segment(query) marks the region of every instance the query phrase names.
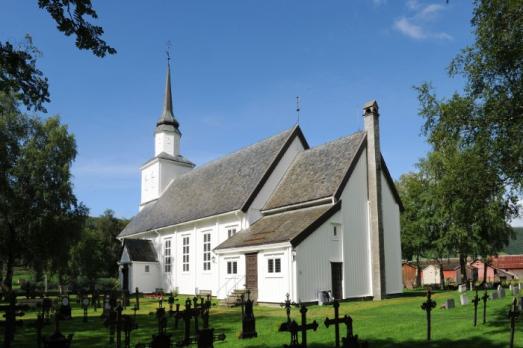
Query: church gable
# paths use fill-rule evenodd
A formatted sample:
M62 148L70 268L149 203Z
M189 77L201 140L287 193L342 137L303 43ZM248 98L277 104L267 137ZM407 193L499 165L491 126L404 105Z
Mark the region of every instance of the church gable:
M158 261L156 253L153 244L150 240L136 239L126 239L124 242L124 250L122 256L122 261L135 262L156 262Z

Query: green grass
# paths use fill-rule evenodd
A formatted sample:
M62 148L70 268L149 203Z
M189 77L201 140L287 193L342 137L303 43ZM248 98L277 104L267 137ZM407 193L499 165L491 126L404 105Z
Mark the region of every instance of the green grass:
M344 302L340 308L340 314L350 314L354 321L354 331L362 340L367 340L372 348L381 347L507 347L509 340L509 325L507 314L512 297L508 297L488 303L487 325L481 324L481 305L478 311L479 325L473 328L473 305L460 306L458 292L436 292L433 297L437 302L437 307L433 310L432 321L433 340L431 345L426 344L426 315L419 307L425 299L422 292L410 292L401 297L385 300L380 302L362 301ZM211 327L215 328L216 333L225 333L227 337L225 342L217 343L215 347L280 347L290 342L288 333L278 333L278 327L285 319L285 310L279 307L255 306L256 326L259 338L247 340L241 340L237 338L241 330L240 309L215 306L211 310ZM73 320L60 323L62 334L74 333L73 347L107 347L109 335L100 318L101 310L97 312L89 310L89 322L82 323L82 311L78 305L74 304L73 311ZM326 316L332 317L333 311L331 306L310 306L308 314L308 318L317 320L320 326L316 332L309 332L308 341L310 347L334 347L334 329L325 327L323 323ZM157 305L155 301L147 299L141 299L141 309L137 314L139 329L132 332L132 346L140 342L148 342L157 329L157 321L149 313L154 311ZM17 331L14 347L35 347L35 330L32 326L37 312L29 311L23 318L25 325ZM523 348L523 320L519 320L515 346ZM456 309L449 310L439 309L445 298L454 298L457 305ZM173 330L174 322L171 318L168 323L168 332L173 334L176 340L181 339L182 322L178 330ZM47 325L44 329L44 335L50 334L54 325ZM299 319L298 309L292 308L292 318ZM468 292L469 300L474 294ZM125 313L132 314L129 308Z

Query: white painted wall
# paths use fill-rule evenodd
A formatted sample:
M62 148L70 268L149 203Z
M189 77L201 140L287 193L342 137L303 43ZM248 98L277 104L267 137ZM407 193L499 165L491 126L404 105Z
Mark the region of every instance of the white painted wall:
M163 159L159 159L160 168L159 171L160 175L159 176L159 196L161 196L172 180L174 180L180 176L188 172L194 168L183 164L168 160Z
M383 173L381 179L382 187L382 196L383 228L384 238L385 258L386 294L392 294L401 293L403 290L401 260L401 247L400 224L400 213L399 206L395 200L390 187Z
M236 289L241 289L245 288L245 267L246 263L245 259L245 255L240 253L234 253L232 254L220 255L219 258L218 267L219 287L215 293L218 298L225 298L232 292ZM227 275L227 261L236 261L238 269L236 275Z
M142 209L142 205L150 201L158 198L160 193L159 191L160 187L159 179L160 173L160 166L158 161L153 161L141 168L141 202L140 206Z
M434 265L429 265L422 270L422 284L425 285L440 284L440 272L439 267L438 267Z
M367 176L367 167L366 152L363 152L360 157L356 166L341 195L342 204L341 211L341 220L343 232L343 247L344 277L343 286L344 290L343 297L348 298L372 296L371 277L370 249L369 232L368 209Z
M175 132L161 131L163 132L155 133L155 156L159 155L160 153L164 152L173 156L176 156L180 154L180 135Z
M299 138L295 137L289 147L276 166L263 187L253 201L247 212L247 218L250 224L252 224L262 216L260 211L265 205L271 194L273 193L280 181L295 158L300 152L304 151L304 148Z
M131 267L129 268L130 272L130 291L134 292L136 287L138 287L140 292L145 293L153 293L156 289L161 287L159 282L160 278L160 266L158 262L133 262ZM147 264L149 267L149 272L145 272L145 267Z
M337 212L301 243L295 249L296 254L297 282L297 292L293 300L298 301L310 302L318 300L318 292L332 290L331 269L331 262L343 262L343 227L341 224L341 213ZM337 238L333 238L333 228L334 224L339 225L338 234Z
M292 294L292 282L291 268L292 252L290 247L259 251L257 259L258 267L258 302L280 303L285 300L285 296L287 293ZM268 273L267 259L277 257L281 258L281 274L274 274Z

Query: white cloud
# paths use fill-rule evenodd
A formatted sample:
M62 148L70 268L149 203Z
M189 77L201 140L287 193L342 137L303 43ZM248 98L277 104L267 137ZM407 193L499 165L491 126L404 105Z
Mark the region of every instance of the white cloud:
M420 4L418 0L407 0L406 5L411 13L408 17L405 15L394 21L393 28L404 35L416 40L422 40L432 38L432 39L447 40L451 40L453 39L451 35L445 32L434 32L426 29L427 22L434 20L439 12L443 11L445 8L443 5L434 3L425 5Z
M426 35L422 27L413 23L408 19L406 17L402 17L394 22L394 28L405 35L410 37L416 39L420 40L426 38Z

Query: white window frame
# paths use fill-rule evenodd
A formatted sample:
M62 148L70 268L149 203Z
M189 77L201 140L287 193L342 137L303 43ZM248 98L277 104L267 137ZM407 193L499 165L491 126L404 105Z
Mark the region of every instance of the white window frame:
M238 272L238 260L236 259L232 259L234 260L227 260L226 266L227 268L226 272L228 276L237 276Z
M190 235L184 235L186 236L182 236L182 272L186 273L190 272Z
M227 238L231 238L233 236L238 233L238 225L233 225L229 226L226 226L227 234Z
M164 272L167 273L171 273L172 271L172 240L171 238L168 238L164 239Z
M274 255L266 255L266 276L269 277L283 277L283 273L282 269L283 265L283 260L282 260L284 256L283 254L278 254Z
M212 238L211 235L211 231L205 231L203 234L203 254L202 252L203 262L202 266L204 272L210 272L211 270L211 242Z

